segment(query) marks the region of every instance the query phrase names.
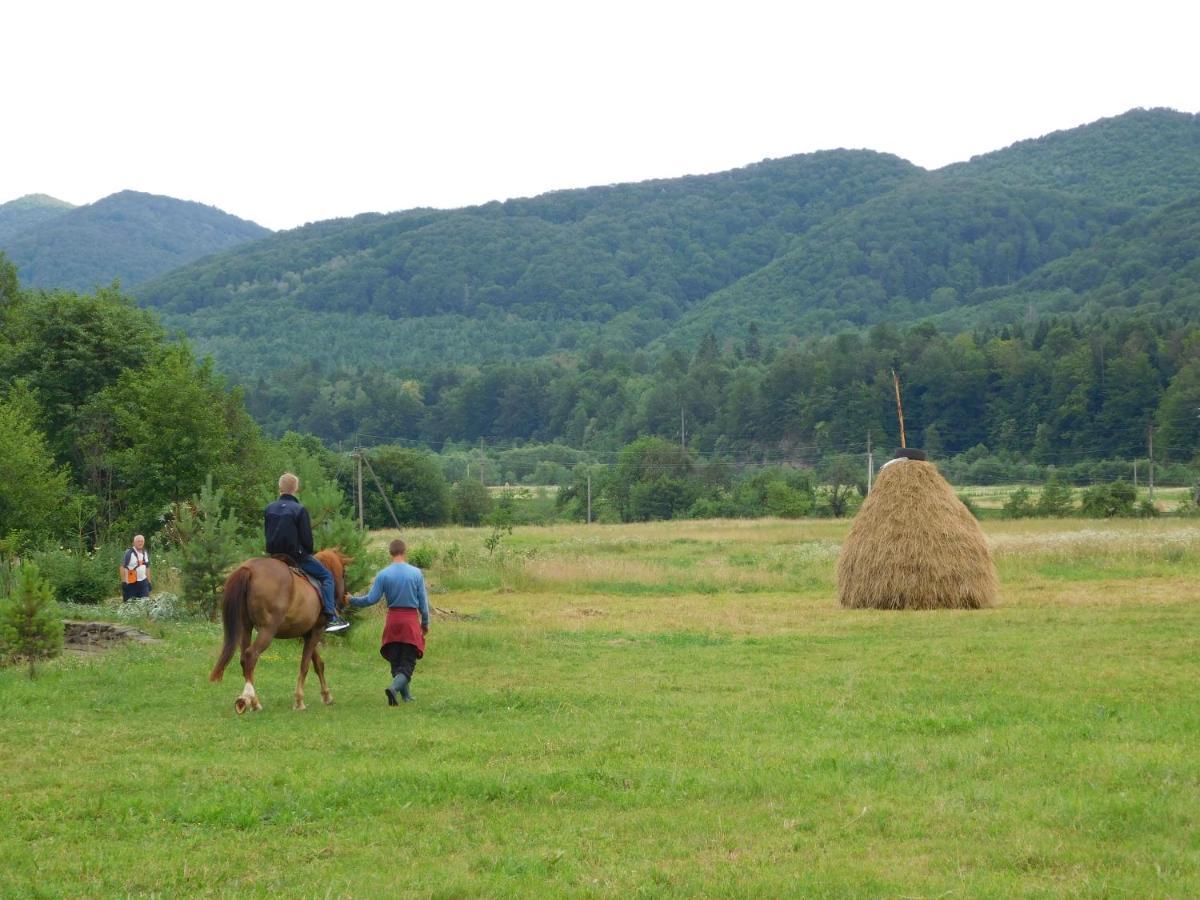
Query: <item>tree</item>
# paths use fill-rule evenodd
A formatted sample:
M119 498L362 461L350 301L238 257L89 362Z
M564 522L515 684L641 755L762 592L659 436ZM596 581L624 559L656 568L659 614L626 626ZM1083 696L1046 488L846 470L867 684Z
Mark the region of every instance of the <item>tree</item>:
M452 493L452 518L454 522L465 525L474 526L481 524L492 508L492 498L486 487L480 482L468 479L455 484Z
M0 537L10 540L15 549L34 544L56 532L68 496L68 475L54 461L42 435L34 426L36 404L29 392L19 385L7 399L0 398Z
M652 518L671 518L686 511L701 493L703 486L695 475L695 463L690 453L674 443L657 437L643 437L625 446L619 453L617 465L610 478L605 479L604 490L606 499L611 502L623 521L645 520Z
M379 480L401 525L437 525L445 523L450 518L450 490L441 469L429 454L405 448L387 446L374 449L367 454L370 466ZM368 527L379 528L395 527L390 515L376 485L376 490L364 487L364 517ZM365 476L373 486L374 481L369 472Z
M1084 492L1081 501L1081 515L1097 518L1128 517L1135 515L1136 492L1132 486L1122 481L1112 483L1093 485Z
M64 626L49 584L41 576L35 564L27 563L20 567L17 576L15 593L10 599L0 604L0 651L6 659L23 659L28 662L30 679L36 676L36 664L39 660L52 658L61 651L63 644Z
M1004 515L1009 518L1024 518L1032 515L1034 511L1031 501L1031 493L1028 488L1023 486L1018 488L1010 494L1003 506Z
M230 568L237 560L241 541L240 526L232 512L225 511L222 491L214 488L211 476L205 479L199 493L187 502L175 504L173 519L169 527L171 537L179 547L182 555L182 575L184 599L189 606L215 620L224 583Z
M1073 507L1073 493L1071 487L1056 477L1052 477L1043 487L1034 508L1036 515L1043 517L1062 517L1070 514Z
M848 514L854 491L859 488L861 475L860 464L856 458L845 454L838 454L827 466L824 475L826 486L821 493L829 513L834 517L842 517Z
M98 425L92 434L107 451L103 454L114 478L116 510L125 512L139 527L148 527L167 504L180 501L201 489L207 477L215 474L219 484L237 447L226 413L231 399L208 363L197 365L187 347L172 347L163 352L157 364L144 370L128 370L94 401Z

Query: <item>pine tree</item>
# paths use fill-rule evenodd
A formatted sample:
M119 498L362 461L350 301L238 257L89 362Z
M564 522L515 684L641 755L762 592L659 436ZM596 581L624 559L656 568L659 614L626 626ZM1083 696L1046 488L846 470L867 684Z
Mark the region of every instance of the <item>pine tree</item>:
M182 555L181 571L185 603L215 620L220 596L228 571L237 560L240 541L240 526L232 512L224 510L223 491L214 488L210 474L198 494L187 503L178 505L174 525L174 537L180 547Z
M61 651L63 644L64 626L49 583L42 577L34 564L26 563L19 569L16 581L16 590L12 598L0 604L0 655L8 659L24 659L28 662L30 679L36 677L36 664L38 660L51 658Z

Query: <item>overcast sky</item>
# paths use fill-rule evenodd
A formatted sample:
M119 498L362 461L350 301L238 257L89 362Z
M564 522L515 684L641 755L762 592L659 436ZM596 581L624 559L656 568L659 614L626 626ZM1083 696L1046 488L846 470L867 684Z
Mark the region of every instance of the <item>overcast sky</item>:
M1200 5L1192 2L852 2L552 2L267 2L263 0L71 3L42 0L6 7L0 56L0 202L41 192L81 205L126 188L208 203L275 229L358 212L459 206L556 189L718 171L760 160L838 146L893 152L928 169L1139 106L1200 111L1200 65L1196 64Z

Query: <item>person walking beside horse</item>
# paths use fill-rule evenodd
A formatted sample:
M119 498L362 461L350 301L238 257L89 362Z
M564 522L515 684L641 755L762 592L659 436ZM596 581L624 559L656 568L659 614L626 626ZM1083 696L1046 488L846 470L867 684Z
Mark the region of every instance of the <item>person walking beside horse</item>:
M351 596L347 599L352 607L364 607L372 605L384 597L387 601L387 617L382 637L380 653L390 664L393 681L385 691L390 706L397 706L397 694L406 702L412 700L409 689L417 660L423 657L430 616L426 587L421 570L406 562L406 543L398 539L392 541L388 547L393 562L377 574L367 595L360 597Z
M328 622L325 628L326 633L336 633L350 628L349 623L337 614L334 596L334 580L332 574L314 555L311 522L308 512L295 496L299 490L299 478L291 473L283 473L278 482L279 498L267 506L264 514L266 550L268 554L286 556L293 560L299 569L317 580L321 586L321 600Z

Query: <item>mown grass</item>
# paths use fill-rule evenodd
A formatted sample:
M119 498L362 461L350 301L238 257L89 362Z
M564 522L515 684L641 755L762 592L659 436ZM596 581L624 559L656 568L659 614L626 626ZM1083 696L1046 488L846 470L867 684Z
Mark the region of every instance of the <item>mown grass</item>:
M164 643L53 663L32 683L14 669L0 671L7 803L0 807L0 895L232 894L321 896L692 895L974 896L1069 895L1196 896L1200 891L1199 640L1200 528L1183 522L986 522L1001 576L1001 605L982 612L872 613L837 608L832 571L846 523L764 521L519 529L489 556L480 529L407 533L411 544L460 549L428 572L435 606L478 618L436 619L408 707L384 706L385 665L377 653L379 614L365 614L347 639L326 642L335 705L323 708L312 680L307 713L290 710L298 647L276 643L259 668L264 712L235 718L236 672L219 686L205 682L220 640L215 627L199 624L157 625Z

